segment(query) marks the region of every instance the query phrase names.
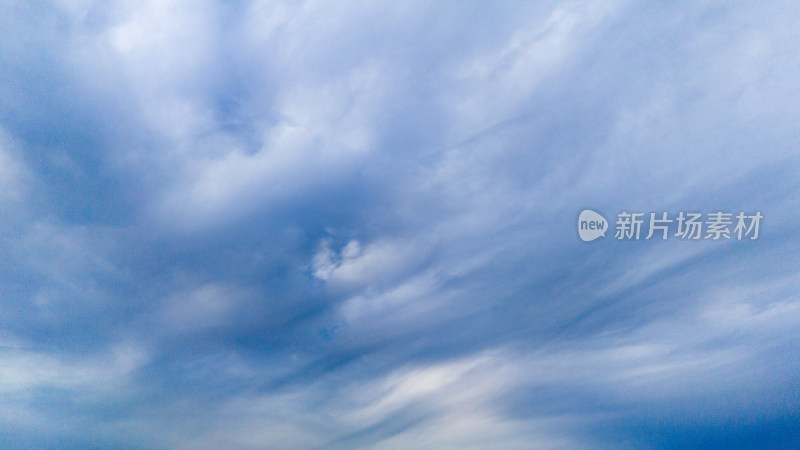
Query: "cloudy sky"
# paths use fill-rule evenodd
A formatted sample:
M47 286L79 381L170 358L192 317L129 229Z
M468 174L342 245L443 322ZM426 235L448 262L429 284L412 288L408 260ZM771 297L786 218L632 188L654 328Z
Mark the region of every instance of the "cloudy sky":
M69 1L0 3L0 447L231 448L363 448L790 447L800 445L800 127L800 9L795 2L451 2ZM605 213L611 228L619 211L762 213L758 239L616 240L611 234L588 244L578 238L576 218L584 207Z

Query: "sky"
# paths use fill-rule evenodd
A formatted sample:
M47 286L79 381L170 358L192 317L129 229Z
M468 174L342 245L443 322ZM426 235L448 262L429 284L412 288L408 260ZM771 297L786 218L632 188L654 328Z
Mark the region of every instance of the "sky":
M327 2L62 0L0 3L0 448L791 448L800 446L800 128L800 9L795 2L638 2L626 1L454 2ZM615 239L612 229L592 243L579 240L577 216L584 208L600 212L614 228L619 212L761 213L758 239L668 239Z

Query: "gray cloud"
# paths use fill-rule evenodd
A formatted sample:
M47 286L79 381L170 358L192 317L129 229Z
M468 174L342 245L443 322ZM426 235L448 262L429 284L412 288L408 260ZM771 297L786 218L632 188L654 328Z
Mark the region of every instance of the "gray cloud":
M627 2L549 2L541 4L439 4L116 2L85 1L0 6L0 397L0 434L9 446L401 448L727 447L792 446L797 440L797 290L797 104L797 12L789 5L638 5ZM759 241L580 242L574 230L576 213L586 206L612 216L619 211L761 211L765 218Z

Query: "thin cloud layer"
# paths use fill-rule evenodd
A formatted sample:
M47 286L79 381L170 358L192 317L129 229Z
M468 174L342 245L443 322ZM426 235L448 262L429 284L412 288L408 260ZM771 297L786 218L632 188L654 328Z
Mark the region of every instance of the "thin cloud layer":
M381 4L309 2L63 1L0 6L0 394L0 441L5 447L360 448L792 447L800 444L798 258L798 146L800 11L789 2L769 4L640 5L629 2L548 2L537 4ZM759 240L615 242L611 237L583 244L574 229L577 213L586 206L601 211L760 211L764 217Z

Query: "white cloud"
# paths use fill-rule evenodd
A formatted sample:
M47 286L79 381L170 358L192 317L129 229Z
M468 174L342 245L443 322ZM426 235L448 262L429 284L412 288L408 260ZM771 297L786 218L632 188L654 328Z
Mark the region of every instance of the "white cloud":
M200 286L173 294L166 301L159 314L158 321L162 330L169 334L174 333L186 333L197 332L223 325L230 322L237 309L248 296L243 289L216 283L208 283Z
M410 274L417 264L421 262L431 250L431 243L423 241L414 241L398 239L386 239L373 242L364 246L356 240L352 240L337 253L330 248L330 240L321 241L319 249L314 257L311 265L313 272L316 277L326 281L334 287L353 288L376 288L391 282L399 277Z
M120 343L112 347L105 353L85 358L62 357L31 349L29 345L23 345L18 341L16 345L4 345L0 350L0 392L8 394L13 392L17 393L35 388L92 389L98 394L105 392L118 392L119 385L129 382L126 377L148 360L147 352L140 346L130 343Z
M3 400L3 406L0 410L0 422L5 430L35 430L37 439L57 433L63 436L70 436L85 423L86 417L79 407L90 405L105 407L118 401L128 401L139 393L137 389L135 375L137 371L149 362L150 354L146 348L132 341L121 341L109 346L106 350L87 356L48 353L22 340L0 341L0 396ZM123 436L127 424L107 419L102 424L93 419L93 435L98 439L104 435ZM64 393L68 393L70 404L77 408L62 416L54 414L49 403L50 395L55 403ZM41 407L39 400L45 398L46 407Z
M322 85L299 85L285 89L274 107L281 119L278 123L264 127L259 148L254 153L232 139L219 138L213 143L222 147L202 155L190 154L182 160L179 179L156 205L157 213L168 221L179 221L179 227L193 228L236 219L241 215L319 188L353 173L374 149L370 124L381 95L381 80L386 77L378 66L358 67L341 79L333 79ZM183 142L185 146L201 144L196 138Z
M26 165L15 157L15 149L17 145L3 128L0 127L0 208L4 211L8 211L12 204L18 204L26 198L33 182L33 177Z
M491 48L480 54L459 62L451 69L452 85L447 88L448 105L453 105L453 130L457 136L463 139L479 130L516 116L519 112L519 107L531 97L542 81L557 74L578 62L580 53L591 48L593 32L598 28L613 22L614 15L620 11L625 2L589 2L569 2L555 7L544 20L538 20L516 31L501 48Z
M440 277L430 270L416 275L384 290L378 290L373 287L345 301L340 308L340 312L348 324L355 326L360 330L373 330L373 332L384 333L399 329L410 331L419 326L424 326L430 322L455 317L457 313L447 308L451 303L455 293L442 289ZM442 314L432 314L439 310Z
M233 398L212 411L213 425L203 428L193 439L178 441L178 446L216 447L285 446L289 443L294 446L340 448L473 448L530 446L532 442L539 448L560 448L577 445L579 441L568 436L562 429L570 422L570 418L537 417L532 419L509 420L492 403L508 393L514 380L508 378L512 364L503 355L496 352L487 353L428 365L411 365L399 368L384 376L367 381L342 379L343 383L318 382L274 394ZM400 432L368 431L374 426L388 423L388 428L399 427Z

